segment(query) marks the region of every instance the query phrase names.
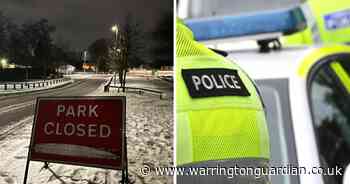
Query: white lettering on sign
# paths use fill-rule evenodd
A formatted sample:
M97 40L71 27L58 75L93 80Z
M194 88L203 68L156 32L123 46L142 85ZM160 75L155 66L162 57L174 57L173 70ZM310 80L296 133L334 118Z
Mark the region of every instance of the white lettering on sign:
M223 88L227 88L226 85L226 83L225 83L223 78L222 75L220 75L218 76L220 80L222 85L223 85Z
M201 78L201 81L204 87L208 89L213 89L214 87L214 85L209 76L205 75L204 74Z
M85 117L86 115L86 106L84 105L78 105L78 111L77 115L78 117L82 116Z
M51 122L48 122L44 124L44 133L47 135L59 135L70 136L74 136L74 135L82 137L82 136L93 137L108 138L111 134L111 128L109 125L103 124L91 124L93 123L88 124L78 123L80 124L68 123L64 124Z
M214 83L214 85L215 85L217 89L222 89L223 87L223 86L218 84L216 80L214 75L211 75L211 78Z
M198 92L200 90L200 86L202 86L207 89L209 90L214 89L219 89L228 88L237 89L241 89L241 86L239 86L239 82L236 79L234 75L230 75L226 74L222 76L222 75L218 74L220 75L213 75L207 76L209 75L204 75L200 76L200 77L196 75L192 75L192 80L195 88Z
M57 107L56 116L58 117L62 115L66 116L64 117L70 117L68 116L75 117L98 117L96 110L98 107L98 105L80 105L76 106L70 105L67 106L63 105L58 105Z
M48 128L49 130L49 126L53 128L54 127L54 123L50 122L47 122L44 126L44 132L46 135L50 135L54 133L54 131L49 131Z
M199 86L201 83L200 77L193 75L192 78L193 82L195 86L195 88L198 92L199 89Z

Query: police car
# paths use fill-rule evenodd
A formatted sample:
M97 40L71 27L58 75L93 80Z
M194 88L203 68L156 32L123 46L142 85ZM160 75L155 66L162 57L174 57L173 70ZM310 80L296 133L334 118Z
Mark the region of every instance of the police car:
M350 184L350 178L350 54L350 47L345 45L337 45L286 47L281 46L279 37L303 31L308 26L301 7L297 6L289 9L275 10L235 16L218 16L206 18L196 18L185 21L187 25L194 33L195 39L215 48L228 50L228 57L238 64L256 83L264 103L270 136L271 166L278 167L298 167L306 172L299 174L281 173L271 176L272 184ZM258 47L254 48L247 44L243 44L242 40L259 40ZM197 8L193 13L200 12ZM229 45L234 42L239 44Z
M349 170L350 138L350 47L338 45L326 47L286 48L281 51L262 54L255 50L243 52L230 52L228 57L240 65L255 81L261 94L265 107L270 137L271 165L277 167L291 165L306 168L307 173L299 175L279 175L271 176L272 183L295 184L325 183L348 184L350 181L343 181L344 177L336 173L335 169L341 167L343 175L345 168ZM320 174L311 173L312 169Z

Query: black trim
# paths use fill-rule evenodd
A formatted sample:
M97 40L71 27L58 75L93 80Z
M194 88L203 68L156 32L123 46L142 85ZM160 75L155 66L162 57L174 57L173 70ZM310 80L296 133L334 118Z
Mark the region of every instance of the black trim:
M228 52L225 51L212 48L208 48L213 51L217 54L222 55L220 56L227 57L228 56Z
M316 119L314 114L314 110L312 104L311 96L312 90L312 83L314 80L319 70L326 65L330 68L329 64L332 62L336 61L340 62L342 61L338 58L345 57L350 58L350 54L348 53L338 53L340 54L335 54L324 57L317 61L311 68L308 74L307 75L307 84L306 89L308 105L310 109L312 124L314 132L316 143L317 154L320 165L323 163L320 156L320 143L318 139L318 137L320 137L318 132L316 128L315 121ZM336 77L334 77L334 72L332 71L331 75L334 80L335 80L337 85L335 86L343 90L347 91L346 90L342 84L341 86L339 79ZM350 98L349 94L348 96L347 94L347 98ZM348 92L344 93L345 94Z

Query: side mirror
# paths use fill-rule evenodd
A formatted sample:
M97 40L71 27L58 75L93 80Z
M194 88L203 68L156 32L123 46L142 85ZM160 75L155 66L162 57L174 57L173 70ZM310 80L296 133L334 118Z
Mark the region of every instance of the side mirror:
M347 166L344 172L343 179L343 184L349 184L350 182L350 164L348 165Z

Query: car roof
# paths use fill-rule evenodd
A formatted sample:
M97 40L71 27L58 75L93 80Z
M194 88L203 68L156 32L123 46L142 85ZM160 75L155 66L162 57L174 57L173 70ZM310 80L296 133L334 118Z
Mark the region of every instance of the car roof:
M310 47L291 47L289 48L282 48L282 50L272 51L268 53L259 53L257 49L251 50L247 50L231 51L227 57L227 58L231 60L240 66L250 77L254 79L283 78L289 78L297 75L297 69L302 61L302 58L310 52L314 48Z

